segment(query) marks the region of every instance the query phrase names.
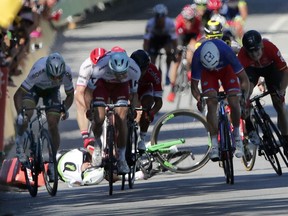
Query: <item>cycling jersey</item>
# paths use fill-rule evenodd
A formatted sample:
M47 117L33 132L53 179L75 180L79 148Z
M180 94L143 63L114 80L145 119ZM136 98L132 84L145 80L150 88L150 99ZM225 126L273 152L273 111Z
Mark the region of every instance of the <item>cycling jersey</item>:
M165 23L163 28L160 28L156 26L156 20L153 16L153 18L149 19L146 25L145 33L144 35L144 39L149 40L154 37L158 37L169 36L171 40L175 40L177 38L175 30L174 20L168 17L165 17Z
M250 58L244 47L243 46L239 52L238 57L240 61L244 68L248 67L252 67L256 70L260 70L264 73L265 71L269 72L267 69L273 64L276 68L277 70L282 71L286 69L287 65L279 50L273 43L266 39L263 39L263 53L259 61L255 61Z
M43 90L55 88L59 87L63 84L64 84L64 88L66 92L73 90L72 76L70 67L66 65L66 71L64 76L62 80L56 82L51 80L47 75L46 70L46 61L48 57L45 57L41 58L34 64L27 77L20 86L23 88L28 92L29 91L34 87L36 87Z
M194 34L195 36L195 38L200 36L202 32L201 31L202 27L201 20L197 17L196 16L189 27L184 23L186 22L182 15L183 14L179 14L176 18L175 20L176 32L178 35L189 34Z
M154 64L150 64L146 72L143 77L140 78L138 83L139 85L138 90L138 94L139 98L140 98L145 95L150 95L154 97L158 97L162 98L163 91L161 83L161 73Z
M220 53L220 58L218 66L214 70L208 71L211 73L215 73L225 67L230 65L232 68L235 74L236 74L240 73L243 69L243 68L233 51L226 43L221 40L217 39L212 39L202 43L201 45L195 52L192 60L191 71L193 71L192 75L192 79L196 80L200 80L201 78L201 73L203 70L207 70L202 64L200 61L200 53L203 46L206 42L211 41L216 45Z
M89 85L88 83L89 88L94 89L96 88L96 82L101 79L108 83L125 83L131 81L131 87L130 91L133 93L137 92L139 77L140 79L141 72L139 67L134 60L130 58L129 61L130 65L127 72L126 76L122 79L120 80L116 79L116 77L109 67L109 63L110 55L106 55L98 61L96 65L93 66L91 77L89 80Z

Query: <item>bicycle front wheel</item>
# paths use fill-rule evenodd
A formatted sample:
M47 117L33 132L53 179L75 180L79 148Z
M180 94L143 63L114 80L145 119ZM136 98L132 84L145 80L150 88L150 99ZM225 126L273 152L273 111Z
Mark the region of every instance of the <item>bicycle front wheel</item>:
M162 116L156 123L152 132L151 137L151 145L155 145L179 139L184 139L185 143L173 146L170 149L170 153L165 153L158 151L153 154L159 163L165 168L173 172L184 173L193 172L203 167L209 160L210 142L210 138L208 130L208 124L204 117L192 110L186 109L179 109L167 113Z
M29 192L32 197L36 197L38 192L38 175L40 171L39 170L39 166L37 166L37 157L35 149L35 146L33 146L33 141L31 135L26 131L24 137L25 135L23 146L25 154L27 155L28 161L26 164L22 164L21 167L22 170L24 170L25 177L26 183L27 188Z
M53 145L52 146L52 141L49 133L47 129L42 129L40 134L39 143L40 150L39 152L41 160L41 170L43 171L43 175L45 184L47 191L51 196L55 196L57 192L58 186L58 173L57 168L56 151Z
M243 142L244 150L244 154L242 158L242 161L245 168L245 170L250 171L253 169L256 159L257 150L257 146L252 144L249 144L247 139L244 139Z

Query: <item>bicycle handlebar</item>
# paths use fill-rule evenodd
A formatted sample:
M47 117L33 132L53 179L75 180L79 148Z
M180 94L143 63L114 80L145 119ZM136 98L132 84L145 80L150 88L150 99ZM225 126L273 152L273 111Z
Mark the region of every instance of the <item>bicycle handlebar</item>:
M265 92L259 95L254 96L253 98L249 99L250 103L254 102L255 101L259 100L263 97L264 97L269 94L271 93L268 91Z

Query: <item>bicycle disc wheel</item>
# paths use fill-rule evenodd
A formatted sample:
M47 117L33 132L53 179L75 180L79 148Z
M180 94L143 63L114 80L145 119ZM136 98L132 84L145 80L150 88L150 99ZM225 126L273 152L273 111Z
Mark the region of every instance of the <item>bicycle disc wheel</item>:
M257 150L257 146L252 144L249 144L247 139L246 138L243 142L244 152L244 154L242 158L242 161L246 171L251 171L253 169L256 159Z
M162 143L179 139L184 139L185 143L177 145L172 147L174 153L166 153L157 152L153 153L157 161L165 168L173 172L184 173L193 172L203 167L209 160L210 142L210 138L208 130L208 124L203 116L197 113L192 110L184 109L179 109L167 113L162 116L156 123L152 132L151 137L151 145L156 145Z
M51 196L55 196L57 192L58 186L58 174L57 167L56 152L52 143L50 135L47 129L43 129L42 131L41 129L40 144L39 146L40 148L39 154L42 161L41 162L41 170L43 171L43 175L45 184L47 191Z
M24 172L26 183L27 188L31 196L33 197L37 196L38 190L38 178L39 170L37 166L37 157L35 153L35 148L34 150L33 145L31 137L29 133L27 132L25 132L25 137L23 145L24 151L27 156L28 160L29 161L25 164L22 164L21 167L22 170L24 170ZM32 152L31 154L29 153Z

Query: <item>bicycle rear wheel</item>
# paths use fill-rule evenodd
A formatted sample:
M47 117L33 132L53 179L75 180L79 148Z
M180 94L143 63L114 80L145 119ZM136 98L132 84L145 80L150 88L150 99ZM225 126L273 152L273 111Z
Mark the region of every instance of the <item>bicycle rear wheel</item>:
M157 143L162 143L167 142L172 140L176 140L180 138L185 140L185 143L174 146L174 153L170 153L166 154L158 152L156 152L153 155L160 164L165 168L173 172L184 173L193 172L203 167L209 160L210 142L210 138L208 130L208 124L204 117L197 113L192 110L184 109L179 109L167 113L162 116L156 123L152 132L151 137L151 145L157 145ZM175 151L175 147L177 148Z
M136 168L137 154L137 141L138 139L137 130L135 127L135 125L130 125L130 126L128 129L128 137L126 149L126 160L128 165L130 169L129 173L127 174L128 180L127 178L128 182L129 188L132 189L134 185L135 179ZM125 175L122 175L122 190L124 189L125 181ZM134 124L134 123L135 122L131 123Z
M181 61L181 65L180 63L179 68L177 74L177 78L175 83L176 97L177 102L176 105L176 109L179 109L182 97L182 95L187 94L185 93L190 93L190 87L187 75L186 65L184 65ZM189 102L192 102L192 98L191 96L191 101Z
M25 135L23 146L25 154L27 155L28 161L26 164L22 164L21 167L22 170L24 170L25 177L26 183L27 188L29 192L32 197L36 197L38 192L38 180L39 168L37 165L37 156L35 148L31 135L26 131L24 137Z
M39 153L39 158L41 158L41 163L40 161L41 166L41 170L43 173L44 180L47 191L51 196L55 196L57 192L58 186L58 173L57 168L56 151L54 148L50 135L47 129L42 129L41 132L39 142L39 148L40 146Z
M109 195L112 195L113 193L114 174L114 165L115 161L114 157L114 153L113 148L114 150L114 144L115 134L113 126L109 125L111 126L107 126L107 133L106 137L107 141L106 140L108 151L108 163L106 169L108 173L109 187Z

